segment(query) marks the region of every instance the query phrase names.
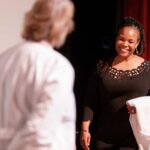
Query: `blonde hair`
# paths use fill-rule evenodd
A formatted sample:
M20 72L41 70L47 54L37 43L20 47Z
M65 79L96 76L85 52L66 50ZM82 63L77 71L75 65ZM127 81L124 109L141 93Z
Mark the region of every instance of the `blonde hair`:
M54 42L56 46L60 44L60 38L61 36L63 37L64 41L66 36L62 36L63 35L62 34L66 35L72 31L74 26L73 18L74 12L74 4L69 0L37 0L30 11L26 13L25 19L24 28L22 36L24 39L34 41L39 41L46 40L50 42ZM67 30L64 29L67 28Z

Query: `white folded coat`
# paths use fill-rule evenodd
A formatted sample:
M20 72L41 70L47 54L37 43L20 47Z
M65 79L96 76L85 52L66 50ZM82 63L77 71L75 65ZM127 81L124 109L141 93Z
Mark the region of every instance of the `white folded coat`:
M150 96L143 96L141 97L135 98L127 101L127 105L134 106L136 109L136 113L134 114L130 114L130 116L129 120L134 134L139 147L139 150L146 150L150 149Z

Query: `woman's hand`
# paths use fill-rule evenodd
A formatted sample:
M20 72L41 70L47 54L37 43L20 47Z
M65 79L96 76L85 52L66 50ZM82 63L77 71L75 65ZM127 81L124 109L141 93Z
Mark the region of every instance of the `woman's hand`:
M91 135L89 131L81 131L80 138L80 143L83 149L86 150L90 150L90 148L89 145L90 147Z
M127 105L128 113L131 114L135 114L136 112L136 108L133 106Z

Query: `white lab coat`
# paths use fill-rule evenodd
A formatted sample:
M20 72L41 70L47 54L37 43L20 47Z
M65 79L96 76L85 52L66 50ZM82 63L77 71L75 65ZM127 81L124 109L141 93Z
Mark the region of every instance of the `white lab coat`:
M46 42L35 42L23 41L23 42L11 48L0 55L0 124L0 150L73 150L75 146L75 133L76 111L75 101L73 89L74 79L74 70L72 66L66 58L56 51Z
M134 114L130 114L130 118L129 118L132 129L136 139L137 143L139 147L139 150L150 150L150 96L140 96L142 97L135 98L127 101L127 104L136 108L136 113Z

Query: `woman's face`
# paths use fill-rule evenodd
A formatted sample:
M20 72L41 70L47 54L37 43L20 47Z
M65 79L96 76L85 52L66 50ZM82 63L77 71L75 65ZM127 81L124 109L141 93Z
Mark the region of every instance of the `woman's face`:
M124 27L120 29L116 38L115 47L118 55L122 57L126 58L134 54L135 50L137 47L139 43L139 32L137 28L135 27Z

